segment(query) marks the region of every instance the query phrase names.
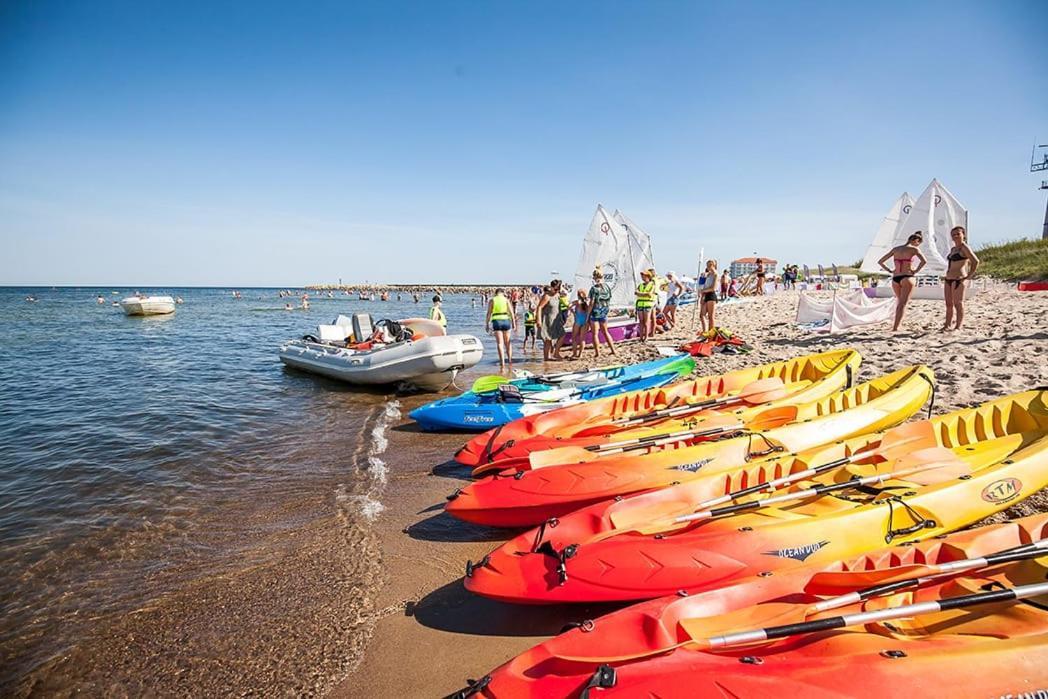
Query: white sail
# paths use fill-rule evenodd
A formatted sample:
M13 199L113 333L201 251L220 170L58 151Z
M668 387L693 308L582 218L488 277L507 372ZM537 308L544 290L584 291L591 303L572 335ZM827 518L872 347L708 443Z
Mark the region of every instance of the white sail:
M897 230L911 210L915 200L905 191L895 202L881 223L863 258L860 268L863 272L874 273L883 273L883 269L878 264L878 260L896 245L895 236Z
M892 246L904 244L909 236L918 231L922 231L923 239L920 249L928 261L921 274L938 275L944 274L948 266L946 258L952 245L949 232L954 226L967 226L967 211L951 192L934 178L913 205L909 214L898 228Z
M631 267L634 288L641 282L640 273L648 268L657 269L655 264L650 236L627 216L617 209L612 216L628 233L628 250L631 260ZM631 304L636 297L631 296Z
M604 273L604 280L612 289L611 307L633 306L632 259L629 253L629 236L625 229L600 205L598 205L583 242L581 254L576 268L574 284L576 289L588 290L592 283L592 272L598 268Z

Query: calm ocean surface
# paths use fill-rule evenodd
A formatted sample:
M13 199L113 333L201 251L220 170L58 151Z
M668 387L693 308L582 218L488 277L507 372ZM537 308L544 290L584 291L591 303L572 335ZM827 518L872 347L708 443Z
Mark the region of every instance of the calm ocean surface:
M367 522L380 511L385 428L400 418L396 396L358 392L336 383L285 370L274 353L282 340L308 333L337 314L366 309L377 318L425 316L429 302L361 302L346 296L313 299L311 310L287 312L275 289L243 289L240 301L226 289L156 289L185 299L172 317L131 318L109 304L132 290L108 288L48 289L0 288L0 609L0 693L25 693L27 688L68 690L79 686L75 670L61 669L61 659L111 621L186 591L200 577L266 565L278 540L336 505L350 514L359 546L366 546ZM452 330L482 336L486 347L484 365L495 361L490 339L482 333L482 311L471 307L469 296L448 296L444 305Z

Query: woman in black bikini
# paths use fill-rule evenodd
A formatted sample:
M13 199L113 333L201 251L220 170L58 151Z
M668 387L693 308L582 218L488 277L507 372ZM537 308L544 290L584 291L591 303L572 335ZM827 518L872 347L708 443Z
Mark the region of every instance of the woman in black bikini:
M762 259L758 258L756 261L755 276L756 274L756 289L755 291L756 295L764 295L764 286L766 274L764 265Z
M944 297L946 305L946 318L942 331L960 330L963 320L963 303L965 291L965 281L973 278L980 261L968 245L966 241L966 229L961 226L955 226L950 233L954 246L947 257L948 267L944 279ZM950 325L955 321L952 329ZM967 274L964 273L967 266Z
M892 285L897 301L893 331L897 331L901 323L906 305L915 285L914 277L928 262L918 248L924 239L920 230L910 235L905 245L897 246L883 256L878 263L885 271L892 274ZM894 259L894 270L884 264L889 259ZM913 258L919 259L919 264L913 268Z

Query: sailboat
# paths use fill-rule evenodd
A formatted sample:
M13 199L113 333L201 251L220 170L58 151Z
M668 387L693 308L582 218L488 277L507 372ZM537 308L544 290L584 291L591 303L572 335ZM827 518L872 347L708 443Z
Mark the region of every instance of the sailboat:
M948 267L947 257L952 246L950 231L954 226L963 226L967 229L968 211L950 191L937 179L933 179L918 198L907 206L904 199L909 196L904 193L893 207L880 226L863 260L861 270L884 274L884 270L877 265L877 260L893 248L906 243L909 236L918 231L922 231L923 239L919 249L928 262L922 270L911 298L916 299L943 299L942 285L938 278L945 274ZM893 213L901 201L902 205L898 211L904 215L895 226L890 237L883 237L884 231L890 227ZM876 288L876 297L888 297L894 295L890 285L882 284ZM969 293L975 292L971 287Z
M863 258L860 268L863 272L884 274L884 270L878 264L879 259L896 245L896 232L912 209L915 200L907 192L903 192L895 202L881 223Z
M588 290L592 284L592 275L595 269L600 269L604 276L604 282L611 287L611 312L608 322L609 331L615 342L639 336L639 327L632 313L635 301L635 290L640 281L640 274L643 270L655 267L650 236L623 213L617 210L610 216L605 207L598 205L584 239L574 278L575 289ZM590 343L593 339L588 333L584 341ZM565 342L570 345L570 336Z

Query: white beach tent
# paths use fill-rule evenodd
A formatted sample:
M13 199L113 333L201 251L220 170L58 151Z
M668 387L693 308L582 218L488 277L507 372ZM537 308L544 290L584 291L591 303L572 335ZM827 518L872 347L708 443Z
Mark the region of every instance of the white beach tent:
M815 298L804 292L799 294L797 313L795 322L799 324L816 323L824 323L816 331L835 333L861 326L879 323L891 320L894 316L896 302L894 298L874 299L868 298L861 288L835 293L832 298L824 300Z

